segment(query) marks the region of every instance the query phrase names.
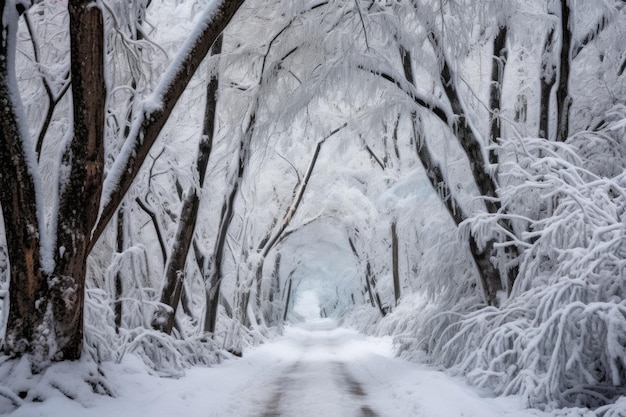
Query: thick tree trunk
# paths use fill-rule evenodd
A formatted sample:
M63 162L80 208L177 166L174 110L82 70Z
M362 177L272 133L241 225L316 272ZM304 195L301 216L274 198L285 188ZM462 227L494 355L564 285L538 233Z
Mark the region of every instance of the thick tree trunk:
M35 154L31 150L21 106L15 74L15 51L12 46L16 41L17 11L3 2L0 8L0 20L2 24L0 35L0 83L0 105L2 109L0 116L0 197L10 268L9 307L4 344L5 354L17 356L33 352L35 369L48 359L49 351L45 343L37 343L46 340L45 334L47 327L42 325L47 312L47 278L42 269L40 249L40 239L45 230L40 230L40 217L43 213L38 212L38 178Z
M61 163L67 173L66 177L61 176L60 181L58 217L56 235L58 248L55 252L55 268L50 287L57 347L56 359L78 359L82 353L83 331L83 316L86 264L91 230L98 216L104 169L104 112L106 97L104 73L104 29L102 11L89 0L72 0L68 5L70 20L70 41L73 107L73 138L64 150Z

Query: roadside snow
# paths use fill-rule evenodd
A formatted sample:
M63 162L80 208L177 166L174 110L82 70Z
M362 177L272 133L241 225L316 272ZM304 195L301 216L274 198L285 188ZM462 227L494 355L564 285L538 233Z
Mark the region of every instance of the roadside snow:
M181 379L157 378L146 373L141 362L130 357L121 365L107 364L104 369L119 396L115 398L97 397L85 406L61 396L38 403L28 403L9 415L14 417L61 416L107 417L112 416L190 417L307 416L324 417L333 416L446 417L463 416L490 417L502 416L515 417L548 415L534 410L523 410L523 404L520 398L487 398L458 380L433 369L394 358L391 338L367 337L355 331L339 327L331 319L317 319L298 326L286 327L284 335L269 343L245 351L242 359L229 361L211 368L193 368Z

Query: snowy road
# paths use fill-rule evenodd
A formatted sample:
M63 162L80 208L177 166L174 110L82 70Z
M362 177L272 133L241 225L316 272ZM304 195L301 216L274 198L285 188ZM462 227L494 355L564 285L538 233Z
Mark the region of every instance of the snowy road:
M287 327L284 335L269 343L245 351L242 359L228 361L212 368L193 368L181 379L157 378L147 375L135 357L120 365L105 364L105 372L118 389L118 398L100 397L79 404L62 396L40 403L28 404L15 411L11 416L33 417L37 416L128 417L142 416L159 417L420 417L522 417L544 415L538 411L522 411L522 400L518 398L484 398L462 382L433 369L394 358L390 338L367 337L352 330L339 327L331 320L316 320L303 325Z
M327 417L331 416L344 417L455 417L530 416L535 414L522 410L520 398L497 399L483 398L462 383L430 368L413 364L394 358L390 340L364 336L354 331L336 326L331 320L319 320L296 327L287 328L283 337L259 349L270 355L276 355L281 358L261 376L251 381L246 390L249 397L241 402L241 393L231 397L230 414L213 414L217 416L227 415L253 417Z
M355 334L342 329L337 329L332 322L323 321L306 325L299 329L289 329L286 336L300 353L297 359L291 359L281 367L280 376L271 378L268 384L262 383L256 388L255 401L267 400L260 415L264 417L293 416L309 415L314 416L376 416L380 415L368 404L369 396L363 387L363 383L356 379L351 368L358 364L357 355L353 355ZM247 412L249 416L259 416L254 404Z

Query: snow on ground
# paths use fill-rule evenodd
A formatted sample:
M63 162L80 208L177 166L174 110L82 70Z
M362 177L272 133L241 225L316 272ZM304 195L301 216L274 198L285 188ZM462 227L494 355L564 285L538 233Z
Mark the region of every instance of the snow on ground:
M246 350L242 359L230 360L211 368L193 368L181 379L156 378L147 374L139 360L130 358L120 365L108 364L104 369L119 393L118 398L98 397L85 407L62 396L39 403L29 403L8 415L15 417L55 416L107 417L114 416L189 417L306 416L325 417L333 416L446 417L462 416L467 417L516 417L546 415L537 411L524 410L520 398L487 398L458 380L433 369L394 358L391 339L365 336L353 330L340 327L331 319L312 319L300 325L287 327L283 336L263 345Z

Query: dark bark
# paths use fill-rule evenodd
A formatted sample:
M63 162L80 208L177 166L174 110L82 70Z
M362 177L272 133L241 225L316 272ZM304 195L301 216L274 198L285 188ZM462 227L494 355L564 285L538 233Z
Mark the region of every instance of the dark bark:
M504 77L504 73L507 61L508 55L506 48L507 33L508 31L506 26L501 26L494 40L493 45L492 69L490 91L490 99L489 103L491 115L491 121L490 132L492 145L497 143L502 136L502 128L500 116L502 97L502 89ZM507 291L509 294L520 269L517 265L510 268L507 272ZM508 245L504 248L505 256L510 259L516 259L519 255L519 251L517 247L513 245ZM496 150L493 146L489 151L489 163L493 166L497 168L499 163L499 158ZM506 218L499 221L502 227L510 233L513 229L512 224Z
M490 129L491 137L491 142L496 143L502 136L502 130L500 117L502 88L504 76L504 71L507 59L506 41L507 37L507 26L501 26L493 42L493 47L492 66L489 104L491 115ZM498 165L498 158L497 151L492 148L489 152L489 163L493 165Z
M165 88L161 108L144 112L129 140L135 145L128 160L120 160L122 175L113 187L102 216L98 217L103 175L104 106L106 95L103 73L104 46L102 10L87 0L71 0L68 5L69 15L73 110L73 137L62 155L65 176L61 180L56 237L57 248L54 252L54 269L48 278L42 270L39 251L40 234L37 209L39 199L33 167L37 157L23 150L28 142L26 126L21 127L14 99L20 92L9 90L17 85L9 66L14 65L15 42L8 43L8 37L15 37L16 28L4 26L0 41L5 58L0 68L0 99L5 109L0 117L2 140L0 147L0 159L6 162L0 170L2 185L0 196L7 225L7 239L13 283L7 327L6 351L15 355L36 351L39 358L78 359L82 351L83 317L86 259L91 249L116 211L173 108L212 43L225 27L244 0L224 1L217 7L210 22L198 33L195 43ZM51 315L44 315L48 298L52 306ZM52 331L48 337L38 337L35 331ZM50 320L50 328L40 325L44 316ZM16 12L3 5L1 14ZM19 3L20 12L24 12L25 4ZM15 22L14 16L3 22ZM47 352L51 345L56 350Z
M281 319L275 315L274 305L275 295L279 293L280 289L280 272L281 254L277 252L275 259L273 270L272 270L270 287L268 291L268 307L265 313L265 318L266 322L270 325Z
M283 316L283 322L286 321L286 320L288 313L291 298L292 286L292 279L289 279L288 285L287 296L284 307Z
M441 60L441 71L440 75L442 87L454 113L458 118L452 127L455 135L464 151L467 157L474 180L480 192L487 209L491 213L497 213L500 207L500 204L497 198L496 184L494 178L489 174L480 143L474 134L468 122L452 72L448 61L438 39L434 33L430 33L430 39L434 49Z
M116 332L118 333L122 323L123 305L121 300L123 289L123 279L121 269L115 274L114 281L114 319ZM119 209L117 215L117 234L116 245L117 253L120 254L124 252L125 248L125 242L124 221L125 215L124 204Z
M541 67L540 86L540 100L539 129L538 136L542 138L550 139L550 129L551 95L552 89L556 81L556 74L557 68L552 56L555 42L555 28L551 28L548 33L544 44Z
M453 221L457 226L462 222L468 218L452 193L444 176L442 168L436 163L422 138L419 137L419 131L416 125L417 121L415 113L413 119L417 154L426 172L428 178L431 185L439 195ZM496 295L498 291L502 290L502 282L499 271L490 261L490 255L493 250L493 242L488 242L484 249L480 250L474 236L470 234L468 240L470 252L477 268L484 296L485 302L490 305L496 305L497 301Z
M560 0L561 24L561 44L559 66L559 81L556 93L557 113L558 124L557 125L556 140L562 142L568 138L569 134L569 115L572 102L572 98L569 93L569 87L570 69L572 50L572 34L570 24L570 17L571 11L567 0Z
M178 228L165 270L163 287L160 302L169 308L158 310L153 321L154 328L169 334L174 324L174 319L183 289L186 259L193 240L200 200L197 189L192 188L184 200L179 218ZM212 151L215 123L215 118L219 85L219 71L215 70L212 74L207 85L207 100L205 108L204 125L201 139L199 145L196 167L199 181L198 188L202 189L209 159ZM222 40L220 35L212 47L212 56L221 54Z
M48 347L44 344L36 342L47 338L42 334L47 329L42 325L47 306L47 279L42 270L40 254L40 227L37 200L35 155L26 148L30 142L27 136L27 127L21 124L25 122L18 116L22 110L19 103L13 100L18 95L17 82L14 75L15 51L9 47L15 43L17 27L11 24L15 19L6 14L18 13L2 3L0 10L0 20L3 24L0 34L0 55L5 58L0 60L0 105L2 109L0 113L0 197L10 269L9 306L4 343L4 353L13 356L20 356L27 353L33 353L35 361L39 363L48 359Z
M234 204L246 167L255 124L255 112L253 111L247 128L242 137L239 146L239 151L237 173L231 181L231 188L222 206L220 220L216 242L212 259L212 264L209 268L209 276L207 280L209 284L204 329L207 332L214 333L217 319L217 311L221 285L223 278L223 273L222 264L225 253L225 246L228 230L234 214ZM242 299L246 300L246 294L245 292ZM249 288L247 292L249 300Z
M430 183L439 195L449 214L457 226L468 218L452 193L441 167L434 159L424 139L420 137L417 114L412 112L411 118L413 126L413 132L417 154L425 170ZM480 250L474 238L470 233L469 240L469 248L477 268L486 303L490 305L496 305L497 301L496 295L498 291L502 290L502 281L499 271L490 261L490 255L493 251L493 242L488 242L484 249ZM479 190L496 195L495 184L485 170L485 164L479 144L470 129L466 126L456 130L457 136L461 142L465 142L466 154L469 159L475 181L477 177L483 180L488 179ZM455 112L459 111L464 113L454 86L446 87L446 93L454 103L452 107ZM445 58L442 71L442 83L453 83ZM495 213L499 208L499 202L495 201L485 205L489 211ZM400 54L403 60L410 59L410 53L401 47ZM411 69L410 65L404 63L402 68ZM413 74L408 74L407 79L414 79ZM478 154L477 160L472 160L472 156ZM431 40L437 45L435 37ZM462 134L462 138L457 135Z
M54 277L51 281L51 291L57 348L56 359L78 359L82 353L83 331L83 315L86 263L91 230L98 216L104 170L104 128L106 91L104 75L104 25L101 9L88 0L75 0L68 3L70 22L70 45L73 109L73 138L63 153L61 163L68 172L66 179L61 178L57 228Z
M163 287L161 294L160 302L169 308L162 308L158 309L153 320L153 327L156 329L168 334L172 332L176 311L180 300L184 279L186 258L191 244L194 233L199 203L199 198L195 189L192 189L183 202L177 230L165 270Z
M395 221L391 223L391 230L392 252L392 266L393 284L394 290L395 306L398 306L398 301L400 297L400 285L399 270L398 247L398 239Z
M370 301L372 307L376 307L376 300L374 299L371 282L371 265L369 261L369 259L366 263L365 280L368 293Z

